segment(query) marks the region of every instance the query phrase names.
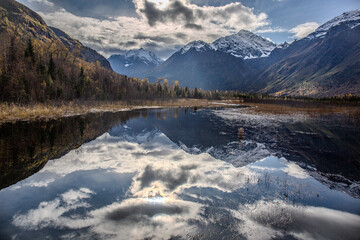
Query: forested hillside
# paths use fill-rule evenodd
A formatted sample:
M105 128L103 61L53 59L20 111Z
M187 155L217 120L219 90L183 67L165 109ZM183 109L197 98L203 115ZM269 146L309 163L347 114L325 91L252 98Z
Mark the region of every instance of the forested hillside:
M171 84L165 79L159 79L157 83L151 83L146 79L141 80L117 74L108 68L101 66L100 61L93 62L85 61L74 48L74 44L66 45L45 22L40 16L28 8L13 0L1 0L0 6L0 101L25 103L34 102L44 102L50 100L71 100L75 99L86 100L116 100L147 99L177 97L216 97L217 93L206 92L196 89L181 88L177 82Z

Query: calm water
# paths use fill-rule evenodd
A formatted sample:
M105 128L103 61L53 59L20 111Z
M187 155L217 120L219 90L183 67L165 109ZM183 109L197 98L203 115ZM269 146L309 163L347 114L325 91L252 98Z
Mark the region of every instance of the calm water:
M342 114L326 114L310 115L305 112L295 112L284 114L257 111L253 108L233 108L221 109L197 109L143 110L71 117L49 121L11 123L0 126L1 165L0 216L0 239L360 239L360 125L358 119ZM244 128L244 137L239 141L238 128Z

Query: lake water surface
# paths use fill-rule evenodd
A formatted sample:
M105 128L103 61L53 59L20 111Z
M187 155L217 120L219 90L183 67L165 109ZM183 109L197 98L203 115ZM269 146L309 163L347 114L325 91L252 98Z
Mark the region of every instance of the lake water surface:
M359 119L351 115L336 113L324 113L312 114L302 111L283 113L260 111L253 107L235 106L231 108L195 109L197 108L139 110L127 112L91 114L46 121L7 123L0 126L1 165L0 216L0 239L360 239L360 128ZM242 139L238 138L238 128L245 130Z

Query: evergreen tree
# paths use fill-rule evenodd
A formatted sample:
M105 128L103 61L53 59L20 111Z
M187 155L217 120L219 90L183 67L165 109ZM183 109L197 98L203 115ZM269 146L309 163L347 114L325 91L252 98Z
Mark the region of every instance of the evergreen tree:
M48 74L51 76L52 80L55 80L56 76L55 74L56 68L55 63L53 59L52 54L50 54L50 57L48 69Z
M78 84L76 88L76 94L77 98L80 98L82 96L85 86L85 78L84 69L85 68L81 67L80 72L78 79Z
M35 62L35 58L34 49L32 42L33 41L29 38L27 42L27 45L25 51L25 56L26 58L30 57L33 62Z

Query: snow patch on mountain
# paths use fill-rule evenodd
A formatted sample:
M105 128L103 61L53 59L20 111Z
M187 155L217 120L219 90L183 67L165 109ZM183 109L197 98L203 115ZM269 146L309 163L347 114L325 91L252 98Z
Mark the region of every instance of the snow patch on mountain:
M209 44L203 41L193 41L184 46L180 51L181 54L184 54L188 52L189 50L194 49L195 51L202 52L210 50L216 50L212 44Z
M110 63L113 70L118 73L133 77L144 77L146 72L148 72L159 65L164 61L155 55L156 54L141 48L142 49L132 50L118 54L111 55L108 60Z
M306 39L324 38L330 29L334 27L340 25L345 24L351 29L356 27L360 25L360 9L359 9L351 11L347 12L346 12L341 15L336 17L317 28L316 31L307 36Z
M203 41L195 41L191 42L183 47L179 52L183 54L187 53L189 50L193 49L198 52L203 52L211 50L214 51L219 51L230 54L237 58L250 59L269 56L270 54L277 46L275 43L253 33L249 31L245 30L241 30L236 34L220 38L210 44Z
M277 48L284 49L288 48L290 45L290 44L285 41L286 42L277 45Z
M268 40L249 31L245 30L241 30L236 34L220 38L212 43L212 44L216 50L231 54L233 56L245 59L249 59L269 56L270 54L277 46L276 44Z
M137 50L130 50L123 55L126 60L132 60L136 59L137 60L141 60L145 63L148 64L152 64L157 66L161 64L163 61L163 60L156 56L153 52L145 50L146 49L141 48Z

